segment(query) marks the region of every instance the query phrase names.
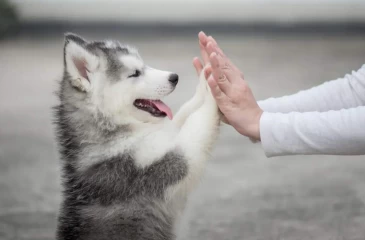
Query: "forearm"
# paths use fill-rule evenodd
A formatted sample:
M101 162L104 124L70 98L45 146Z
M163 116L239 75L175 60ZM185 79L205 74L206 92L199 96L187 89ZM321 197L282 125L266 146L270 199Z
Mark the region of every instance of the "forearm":
M332 110L338 110L346 108L351 108L365 105L365 65L357 71L347 75L343 78L327 82L319 86L291 95L278 98L271 98L258 102L259 106L266 112L278 112L282 113L297 112L305 112L318 111L322 112Z
M307 154L346 155L358 155L365 154L365 106L360 107L335 111L323 112L315 112L299 113L295 112L283 114L281 113L272 113L264 112L260 120L260 133L262 145L266 154L268 157L277 156Z

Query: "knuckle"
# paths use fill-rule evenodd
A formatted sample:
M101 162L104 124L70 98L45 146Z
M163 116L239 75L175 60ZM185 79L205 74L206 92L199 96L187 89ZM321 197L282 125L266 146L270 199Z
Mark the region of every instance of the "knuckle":
M230 70L231 70L231 68L229 64L228 63L224 63L221 68L223 69L221 70L227 70L225 71Z
M227 81L223 78L218 78L217 83L221 85L225 83Z
M222 74L218 77L217 82L220 83L225 83L227 79L225 75L223 74Z
M243 93L240 91L232 91L231 95L231 99L232 103L237 104L241 102L242 101L242 97Z
M236 105L240 103L240 97L238 96L234 96L231 98L231 102Z

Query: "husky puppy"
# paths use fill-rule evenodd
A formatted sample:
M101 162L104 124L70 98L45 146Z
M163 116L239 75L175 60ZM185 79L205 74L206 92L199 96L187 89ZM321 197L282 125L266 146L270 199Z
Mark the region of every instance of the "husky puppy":
M183 211L188 194L199 178L217 136L220 119L216 103L202 74L195 94L192 99L183 105L173 118L170 108L160 100L171 93L178 83L178 75L173 73L152 68L144 63L136 49L123 45L116 41L99 41L89 42L74 34L65 34L64 55L64 73L58 93L60 103L55 108L55 121L63 170L63 199L58 221L57 240L168 240L175 239L174 228L179 215Z

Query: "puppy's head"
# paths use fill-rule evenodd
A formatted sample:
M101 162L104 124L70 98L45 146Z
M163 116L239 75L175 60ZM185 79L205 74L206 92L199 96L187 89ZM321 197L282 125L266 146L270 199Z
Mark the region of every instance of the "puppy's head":
M94 114L101 115L106 118L114 124L126 124L136 122L158 122L167 117L172 118L172 114L170 108L161 101L160 99L169 94L175 89L178 81L178 75L170 72L155 69L148 66L143 62L136 49L122 45L118 42L114 41L89 42L74 34L65 34L64 61L64 69L65 79L73 89L71 94L74 94L77 99L77 107Z

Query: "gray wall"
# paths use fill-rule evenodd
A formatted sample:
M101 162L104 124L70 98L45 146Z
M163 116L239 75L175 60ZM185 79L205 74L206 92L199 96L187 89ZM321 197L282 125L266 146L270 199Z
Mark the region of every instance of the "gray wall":
M91 0L11 0L17 6L23 21L56 20L65 20L78 22L93 21L136 22L158 22L181 23L214 22L233 22L242 23L259 22L282 23L311 22L365 22L365 0L254 0L211 0L209 1L201 0Z

